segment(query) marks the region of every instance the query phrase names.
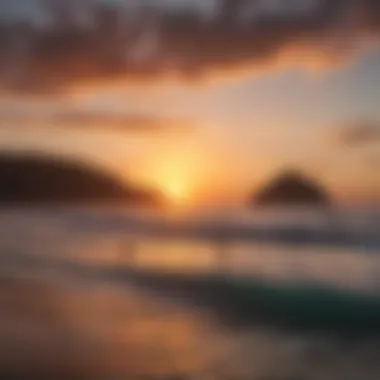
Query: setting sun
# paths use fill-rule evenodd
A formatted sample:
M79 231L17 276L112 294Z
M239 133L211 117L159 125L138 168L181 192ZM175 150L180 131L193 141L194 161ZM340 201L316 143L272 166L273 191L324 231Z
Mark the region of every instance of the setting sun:
M143 161L138 168L139 173L144 173L142 180L160 191L171 205L184 207L190 206L196 203L200 191L204 185L208 172L206 163L211 161L205 156L204 151L199 149L197 151L191 142L187 141L181 144L178 141L175 146L166 142L160 148L156 148L155 153L150 160Z
M183 182L179 179L175 178L171 179L169 179L165 182L161 184L161 187L164 194L171 202L177 203L181 203L187 199L189 195L189 191L187 186L185 182Z

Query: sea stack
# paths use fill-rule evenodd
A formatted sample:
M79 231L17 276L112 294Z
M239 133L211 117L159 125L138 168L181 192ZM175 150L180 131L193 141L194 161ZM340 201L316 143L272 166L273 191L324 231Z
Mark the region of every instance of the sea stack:
M250 203L258 206L270 206L291 207L295 206L314 207L326 207L330 205L330 199L327 192L320 183L295 170L288 170L282 172L271 180L260 190L254 195L250 201Z

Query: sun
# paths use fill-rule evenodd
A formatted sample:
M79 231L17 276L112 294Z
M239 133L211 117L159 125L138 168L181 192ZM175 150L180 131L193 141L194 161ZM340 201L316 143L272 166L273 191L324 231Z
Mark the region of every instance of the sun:
M186 183L182 181L177 178L172 178L174 179L167 179L162 183L161 187L164 194L171 202L178 204L183 203L188 199L189 195L188 187Z
M160 192L165 199L167 205L182 209L192 207L196 204L200 186L202 182L203 172L205 166L199 154L193 149L181 146L176 149L169 147L145 162L142 166L139 171L144 174L144 182L149 183Z

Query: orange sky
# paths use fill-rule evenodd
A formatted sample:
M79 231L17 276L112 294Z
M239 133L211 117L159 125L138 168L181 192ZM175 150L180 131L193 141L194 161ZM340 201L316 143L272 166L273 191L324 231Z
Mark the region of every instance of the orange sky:
M5 13L5 38L24 42L16 49L7 50L7 43L0 46L7 63L0 67L0 148L5 149L34 150L77 157L99 165L121 177L156 186L178 203L221 202L241 200L281 168L297 168L318 178L339 202L380 203L380 110L380 47L379 8L376 2L356 0L331 4L325 1L305 2L252 2L252 7L243 9L247 2L215 1L215 9L205 9L206 2L192 0L150 1L151 8L135 7L136 17L132 22L125 9L116 3L55 1L42 10L30 2L15 2ZM9 29L8 20L50 16L51 28L19 29L18 22ZM94 28L84 28L77 18L78 4L94 19ZM175 18L179 15L186 21L182 24Z

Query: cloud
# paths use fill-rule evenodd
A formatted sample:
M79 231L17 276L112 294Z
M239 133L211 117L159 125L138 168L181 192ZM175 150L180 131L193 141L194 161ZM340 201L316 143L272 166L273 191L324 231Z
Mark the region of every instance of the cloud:
M367 163L369 167L378 170L380 167L380 154L372 154L367 157Z
M380 124L373 123L369 122L360 122L362 123L349 124L342 127L338 130L334 137L334 141L340 146L347 147L357 147L364 146L375 143L380 143Z
M4 92L55 92L69 90L76 86L96 83L101 85L113 82L143 81L174 76L189 80L206 77L220 71L238 72L249 67L260 66L283 60L335 62L350 56L360 47L377 40L380 34L380 4L378 0L193 0L158 0L147 2L139 0L98 1L92 0L34 0L13 2L12 12L5 12L9 7L8 0L1 0L0 7L2 17L0 23L0 89Z
M43 110L33 107L24 109L19 106L12 108L0 108L0 125L7 127L46 128L68 128L87 129L91 130L98 129L116 130L120 131L149 133L175 131L183 131L190 127L191 123L185 120L174 119L145 114L134 114L111 110L78 109L66 108L55 110Z

